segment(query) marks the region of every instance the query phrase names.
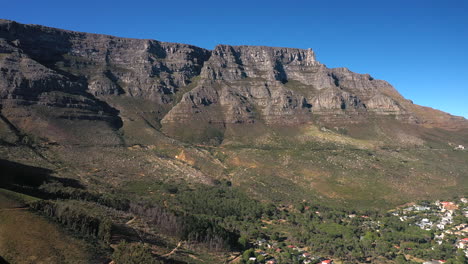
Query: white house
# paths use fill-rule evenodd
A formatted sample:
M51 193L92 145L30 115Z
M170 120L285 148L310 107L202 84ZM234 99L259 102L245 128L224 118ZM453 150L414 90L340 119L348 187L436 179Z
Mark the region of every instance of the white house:
M434 260L430 261L427 261L422 264L439 264L444 263L442 261L438 260Z
M468 238L462 238L464 239L460 239L457 244L456 247L460 249L464 249L468 247Z

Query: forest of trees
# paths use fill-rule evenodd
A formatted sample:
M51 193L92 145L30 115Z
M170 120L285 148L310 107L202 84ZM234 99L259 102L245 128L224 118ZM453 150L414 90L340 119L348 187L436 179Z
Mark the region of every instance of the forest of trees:
M196 216L185 213L184 214L172 212L166 208L156 205L152 205L137 203L130 203L130 212L145 218L162 233L173 236L191 243L201 243L212 250L227 250L237 246L238 235L223 228L216 221L200 216Z
M164 205L159 199L131 201L121 194L110 193L102 194L74 186L66 185L58 181L46 181L34 190L44 199L30 204L32 208L79 234L109 243L114 229L112 219L90 208L110 208L115 211L140 217L160 233L184 241L189 245L194 244L213 251L242 250L245 258L254 254L252 241L264 238L278 243L283 247L288 243L300 244L319 254L340 259L351 263L371 261L383 258L399 263L412 263L404 257L409 254L420 259L445 259L449 263L461 264L466 262L466 258L452 245L457 238L447 237L450 243L434 244L434 233L401 221L396 217L383 211L375 210L356 211L349 208L328 206L306 202L286 206L257 201L226 181L210 186L180 187L162 184L161 192L167 192ZM141 245L129 245L123 244L114 251L115 258L121 258L123 263L136 263L130 259L149 258L148 249ZM285 250L278 258L285 263L295 263L299 261L295 255ZM280 223L280 228L286 231L271 230L265 227L262 221ZM351 218L349 214L364 216ZM30 188L30 186L19 186L19 188ZM257 259L264 258L256 254ZM88 204L89 209L81 204ZM459 222L464 219L454 218Z

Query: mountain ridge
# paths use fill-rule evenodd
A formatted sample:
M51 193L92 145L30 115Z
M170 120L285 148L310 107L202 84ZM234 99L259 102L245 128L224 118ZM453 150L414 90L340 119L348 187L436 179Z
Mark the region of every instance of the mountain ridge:
M281 97L284 106L259 111L267 122L276 123L287 122L291 116L299 116L294 122L310 122L308 112L344 115L342 110L355 111L365 110L381 115L394 114L408 122L440 124L433 120L441 119L444 113L435 112L438 117L434 119L418 116L413 109L411 115L408 108L420 108L411 106L388 82L373 79L370 75L353 73L346 68L328 68L316 60L314 52L310 49L242 45L236 46L218 44L212 51L191 45L144 39L125 38L91 33L84 33L35 25L24 25L10 20L2 20L2 37L10 40L10 48L16 44L34 60L58 72L85 77L87 83L80 83L85 87L80 89L95 95L125 94L132 97L141 97L152 100L164 105L173 100L169 95L177 93L177 89L189 85L192 78L199 76L209 85L219 80L235 82L250 78L259 78L263 82L257 82L256 86L269 85L277 92L276 98ZM250 104L264 103L272 98L252 98L252 91L240 91L238 86L234 91L241 99L226 95L227 102L219 102L223 110L225 104L231 104L230 109L224 110L226 115L208 121L214 123L252 122L251 108L241 109L245 106L237 101L247 98ZM298 86L304 86L301 92L310 92L311 88L328 91L315 96L311 95L306 96L283 86L290 81L300 82ZM212 91L196 87L204 93L194 100L205 103L215 99ZM41 48L35 49L27 38L28 30L48 36L34 40L34 46ZM98 68L99 74L86 72L87 64ZM169 123L175 117L166 116L161 117L162 123ZM134 73L122 73L139 64L140 68ZM51 41L63 45L51 49L47 44ZM256 93L271 93L270 88L263 92L261 87L255 87ZM186 114L175 110L167 114L179 116ZM131 81L136 82L138 87L124 87ZM138 60L131 60L132 52L140 56ZM191 107L198 107L197 103L192 101ZM343 120L350 119L345 112ZM62 65L52 65L51 60ZM308 70L316 74L304 74ZM159 65L154 60L164 61ZM113 41L125 43L119 45ZM190 65L184 65L187 59ZM183 103L188 103L182 96ZM293 104L284 103L291 100ZM130 53L124 53L127 48ZM227 91L231 96L233 91ZM175 106L181 109L185 106ZM87 43L80 46L80 42ZM116 50L114 56L112 48Z
M373 204L388 200L394 204L416 197L426 197L433 192L441 196L465 191L464 152L453 150L456 145L468 145L468 120L413 104L386 81L373 79L371 75L355 73L346 68L329 68L317 61L313 50L275 47L217 45L212 51L191 45L75 32L2 20L0 24L0 129L1 157L7 160L53 169L58 176L78 179L89 188L127 191L127 185L140 182L167 181L210 184L226 179L258 199L275 201L308 199L312 197L330 198L342 202L358 201Z

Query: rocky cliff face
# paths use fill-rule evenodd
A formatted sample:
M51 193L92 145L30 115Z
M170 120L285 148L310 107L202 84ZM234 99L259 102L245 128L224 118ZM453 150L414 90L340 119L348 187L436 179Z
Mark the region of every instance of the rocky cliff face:
M225 123L242 123L263 122L270 125L290 125L310 122L315 115L326 120L330 114L343 116L342 120L350 121L349 116L355 116L356 112L381 115L387 115L391 114L407 122L415 122L416 118L410 115L407 110L393 98L384 94L388 91L398 94L391 85L383 81L373 79L367 74L363 75L354 73L344 68L329 69L324 65L316 61L314 52L310 50L249 46L237 46L219 45L214 49L210 58L204 65L198 86L183 96L181 102L172 109L162 120L162 124L177 123L196 120L200 122ZM210 117L208 112L217 107L223 114Z
M143 40L120 38L103 35L80 33L32 25L24 25L5 20L0 23L0 36L3 41L2 46L5 52L13 46L20 50L36 61L68 77L74 77L86 82L85 90L93 95L126 94L130 96L150 98L160 102L167 100L163 95L174 93L179 87L187 85L193 77L199 75L204 61L208 59L210 54L207 50L184 44L167 43L151 40Z
M108 98L126 98L134 102L135 109L144 99L150 110L149 118L162 124L162 130L169 134L174 131L187 129L188 124L203 128L201 133L211 126L222 132L230 124L248 124L257 123L286 126L310 123L317 119L326 122L360 123L371 117L392 118L407 123L424 123L426 118L412 110L411 103L405 99L387 82L373 79L370 75L354 73L345 68L330 69L316 60L314 52L310 49L279 48L255 46L238 46L220 45L211 51L189 45L156 41L121 38L104 35L81 33L33 25L26 25L0 19L0 97L3 115L21 128L28 127L25 120L42 112L41 119L47 121L45 127L58 127L57 120L84 120L100 122L112 133L122 126L121 111L125 109Z

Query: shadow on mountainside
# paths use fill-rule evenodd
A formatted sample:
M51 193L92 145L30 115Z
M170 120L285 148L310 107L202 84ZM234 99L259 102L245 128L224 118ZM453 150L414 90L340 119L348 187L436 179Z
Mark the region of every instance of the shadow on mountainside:
M42 184L53 181L61 183L64 187L71 187L79 189L85 189L76 179L62 178L51 176L54 171L46 168L32 166L19 163L3 159L0 159L0 169L1 173L0 180L0 188L10 189L10 190L37 195L37 188Z
M9 264L9 262L7 262L4 258L0 256L0 264Z

